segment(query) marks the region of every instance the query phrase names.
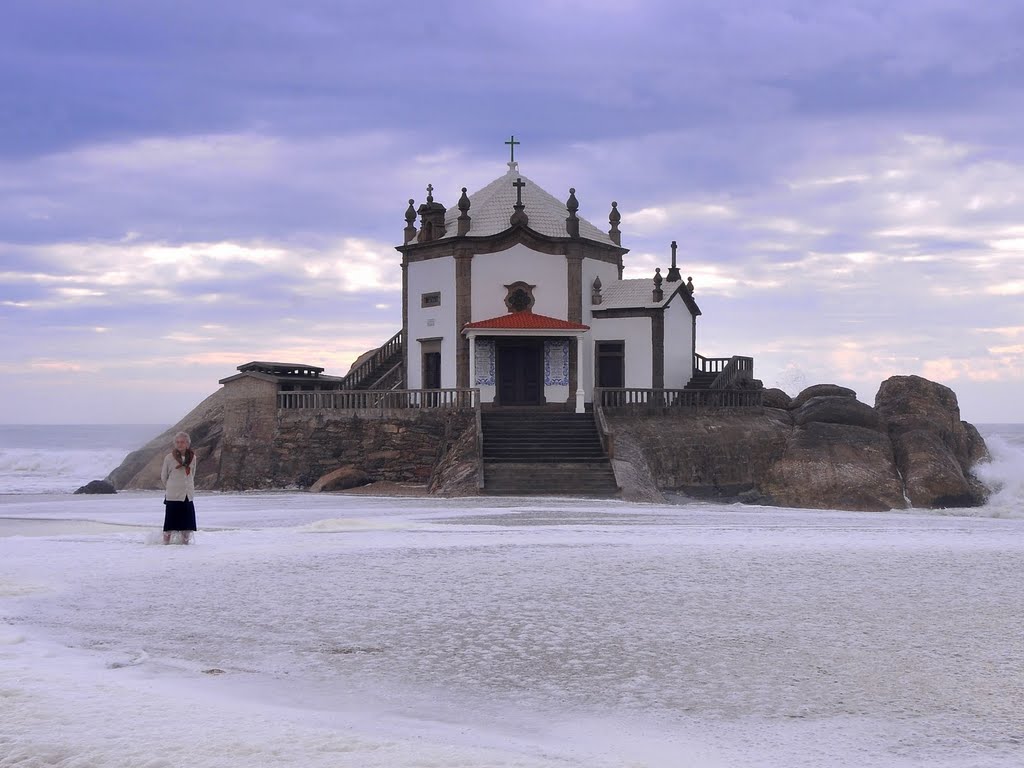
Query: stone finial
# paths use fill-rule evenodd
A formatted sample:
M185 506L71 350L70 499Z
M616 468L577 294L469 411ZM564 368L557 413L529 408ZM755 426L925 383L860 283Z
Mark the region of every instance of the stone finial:
M692 277L687 276L687 282L685 287L688 293L692 295L694 291L694 286Z
M681 274L677 264L677 243L673 240L671 243L671 266L665 278L666 282L672 283L681 281Z
M664 293L662 289L663 278L662 277L660 267L657 267L654 277L654 289L652 293L652 300L655 302L663 301L664 297Z
M598 275L593 282L592 287L592 305L600 305L602 302L602 283L600 278Z
M613 201L611 204L611 210L609 216L610 229L608 234L611 240L617 245L621 245L621 234L619 230L619 223L621 219L621 215L617 209L617 202Z
M426 188L427 194L426 202L429 204L434 202L432 194L433 189L432 184L428 184Z
M408 202L408 207L405 213L406 226L404 230L404 242L408 243L416 236L417 231L414 225L416 220L417 213L414 207L414 199L410 198Z
M575 196L575 188L570 188L570 194L566 203L566 207L569 215L566 219L566 231L570 238L579 238L579 219L577 215L579 204Z
M510 218L510 225L516 225L520 224L524 226L528 225L529 220L525 210L525 205L522 200L522 191L526 184L521 177L517 177L516 181L511 185L516 188L517 196L517 201L514 205L514 212Z
M458 229L456 235L461 236L468 234L471 226L471 219L469 213L471 202L467 194L467 188L463 187L461 196L457 204L460 214L457 220Z

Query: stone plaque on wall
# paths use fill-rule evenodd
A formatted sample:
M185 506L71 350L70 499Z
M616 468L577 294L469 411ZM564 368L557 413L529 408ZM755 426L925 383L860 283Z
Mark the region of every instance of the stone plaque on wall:
M564 386L569 386L569 339L549 339L544 341L544 363L545 385Z
M474 383L478 386L493 386L495 382L495 341L491 339L475 339L475 360Z

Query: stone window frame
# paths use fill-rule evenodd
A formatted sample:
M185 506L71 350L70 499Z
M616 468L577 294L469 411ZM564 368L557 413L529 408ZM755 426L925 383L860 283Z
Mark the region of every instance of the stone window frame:
M536 301L534 294L535 285L522 281L517 281L504 286L507 292L503 302L510 313L515 313L527 311L532 311ZM527 301L526 306L522 307L517 307L513 305L513 297L521 292L525 294Z

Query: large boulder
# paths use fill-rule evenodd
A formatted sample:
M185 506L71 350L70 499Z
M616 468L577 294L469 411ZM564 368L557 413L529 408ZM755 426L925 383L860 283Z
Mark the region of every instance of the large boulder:
M848 388L833 384L818 384L807 387L791 400L790 409L798 409L811 399L817 397L829 396L830 397L841 397L856 398L856 393L852 390Z
M780 389L776 388L764 389L762 403L764 407L782 409L789 409L793 400L787 393Z
M309 492L326 492L342 490L367 485L371 480L368 474L363 470L353 466L344 466L322 476L309 488Z
M980 506L987 500L987 490L971 471L974 465L988 455L984 443L974 426L962 422L955 393L948 387L917 376L895 376L883 381L875 398L875 406L893 443L897 465L905 484L907 496L915 507L940 508L944 507Z
M794 423L799 427L814 422L840 424L876 430L880 430L880 420L877 412L870 406L846 395L819 395L806 400L800 407L793 410Z
M880 511L906 507L896 470L891 443L886 435L876 429L815 421L793 431L783 456L773 464L759 487L767 502L783 506L825 509Z

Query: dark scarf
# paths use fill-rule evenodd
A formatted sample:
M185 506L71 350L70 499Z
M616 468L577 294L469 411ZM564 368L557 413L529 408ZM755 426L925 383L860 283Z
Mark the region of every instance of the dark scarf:
M174 458L178 463L177 468L184 468L187 476L191 474L191 464L195 455L191 448L187 448L183 455L178 449L174 449L172 454Z

